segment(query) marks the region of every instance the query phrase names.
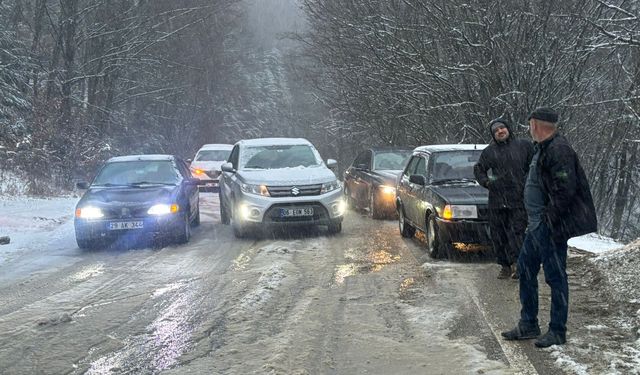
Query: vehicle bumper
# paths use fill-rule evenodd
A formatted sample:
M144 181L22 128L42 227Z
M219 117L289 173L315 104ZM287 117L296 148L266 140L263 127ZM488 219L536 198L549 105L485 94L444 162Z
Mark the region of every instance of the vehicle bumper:
M472 220L445 220L441 218L436 219L439 230L440 239L445 242L453 244L454 248L461 251L471 251L482 250L483 247L491 245L491 241L488 221Z
M76 238L80 240L112 240L123 237L131 238L131 240L144 239L171 238L175 236L180 229L181 231L183 224L183 216L177 213L163 216L125 219L114 219L94 220L80 219L76 218L74 222ZM144 227L133 229L120 229L114 230L110 229L111 223L120 222L135 222L142 221Z
M245 224L261 224L271 226L310 225L327 225L343 221L346 206L341 188L321 195L298 197L284 197L280 198L266 197L255 195L245 194L236 202L239 213L242 217L239 219ZM281 210L290 208L314 208L313 216L306 216L284 217Z

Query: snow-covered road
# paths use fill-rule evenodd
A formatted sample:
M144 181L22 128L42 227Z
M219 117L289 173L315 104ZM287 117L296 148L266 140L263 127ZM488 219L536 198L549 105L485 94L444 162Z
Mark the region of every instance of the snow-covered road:
M516 281L495 280L496 268L489 260L472 257L453 262L429 260L420 241L400 238L395 221L374 221L356 212L349 212L341 235L327 237L323 231L283 234L268 239L236 240L230 228L219 223L217 196L202 194L202 222L188 245L149 249L113 249L85 252L75 246L71 216L75 199L6 202L0 220L0 231L12 235L12 244L0 247L0 374L67 373L211 373L338 374L373 373L379 374L522 373L526 374L597 373L609 367L579 345L595 330L613 332L614 315L586 328L603 306L597 296L584 286L586 263L579 255L572 257L574 299L570 321L570 342L564 349L534 350L532 342L511 343L498 339L499 331L514 324L519 310ZM613 355L608 359L633 364L632 353L625 358ZM540 315L543 324L549 314L544 305ZM624 348L634 350L631 337Z

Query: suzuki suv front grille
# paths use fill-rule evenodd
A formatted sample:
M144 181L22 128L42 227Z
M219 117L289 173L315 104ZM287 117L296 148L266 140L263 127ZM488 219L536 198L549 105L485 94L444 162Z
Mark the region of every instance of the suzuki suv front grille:
M302 185L280 186L267 186L267 188L271 197L287 197L310 196L319 195L321 191L322 186L320 183L315 185Z

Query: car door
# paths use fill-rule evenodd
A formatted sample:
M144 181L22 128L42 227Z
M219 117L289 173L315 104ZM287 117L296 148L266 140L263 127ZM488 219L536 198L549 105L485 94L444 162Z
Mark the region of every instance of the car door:
M351 199L355 199L355 195L353 194L356 184L356 177L357 167L358 163L363 157L364 152L360 152L356 157L350 166L345 172L344 182L345 186L345 190L348 195Z
M367 162L367 157L369 150L363 152L355 159L352 174L352 181L349 190L350 195L354 200L359 207L363 207L363 194L364 196L363 189L367 187L363 185L363 170L366 170L368 165Z
M227 208L233 210L232 202L231 198L233 191L233 187L236 182L237 178L234 172L225 172L223 171L221 175L220 184L220 196L221 204L225 204ZM239 153L240 149L238 145L235 145L232 150L229 157L228 162L232 164L234 170L237 170L239 166Z
M179 171L182 177L183 190L185 193L186 200L188 201L190 209L189 215L190 219L194 217L199 207L199 190L197 184L190 183L192 177L188 167L182 159L177 159L176 163Z
M372 183L371 168L372 170L372 153L370 150L366 150L364 156L362 164L365 167L360 169L357 173L358 179L358 183L357 198L360 203L360 207L366 207L368 206L370 191Z
M426 213L428 205L426 204L428 197L428 187L414 184L412 191L414 198L414 209L413 213L414 217L414 222L420 229L425 230L426 228ZM420 175L424 176L428 184L429 179L427 169L429 159L429 155L421 155L414 172L415 175Z
M420 155L414 155L408 162L400 178L397 188L397 195L400 199L402 204L402 208L404 211L405 218L411 222L412 220L410 214L413 205L412 184L409 179L414 172L417 165L420 159Z

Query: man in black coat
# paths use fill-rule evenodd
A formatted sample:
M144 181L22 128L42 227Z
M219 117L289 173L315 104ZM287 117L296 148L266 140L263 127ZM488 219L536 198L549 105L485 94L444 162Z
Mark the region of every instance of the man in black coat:
M489 127L493 140L483 151L478 162L474 168L474 174L480 184L489 190L489 223L492 242L497 261L501 268L497 278L504 279L509 277L518 278L515 265L522 244L527 223L527 219L523 199L524 186L531 158L533 154L533 146L530 141L516 138L512 133L507 119L499 118L490 122Z
M506 340L519 340L535 338L541 333L538 323L538 286L537 277L542 263L546 280L551 290L551 302L549 331L535 342L536 347L545 347L564 344L566 340L566 325L568 314L568 284L566 270L567 248L567 240L572 237L597 231L597 220L587 178L575 152L565 137L557 133L558 114L552 109L543 107L535 110L529 117L530 132L536 144L525 187L525 203L528 219L527 231L518 261L520 290L521 314L519 323L514 329L501 333Z

